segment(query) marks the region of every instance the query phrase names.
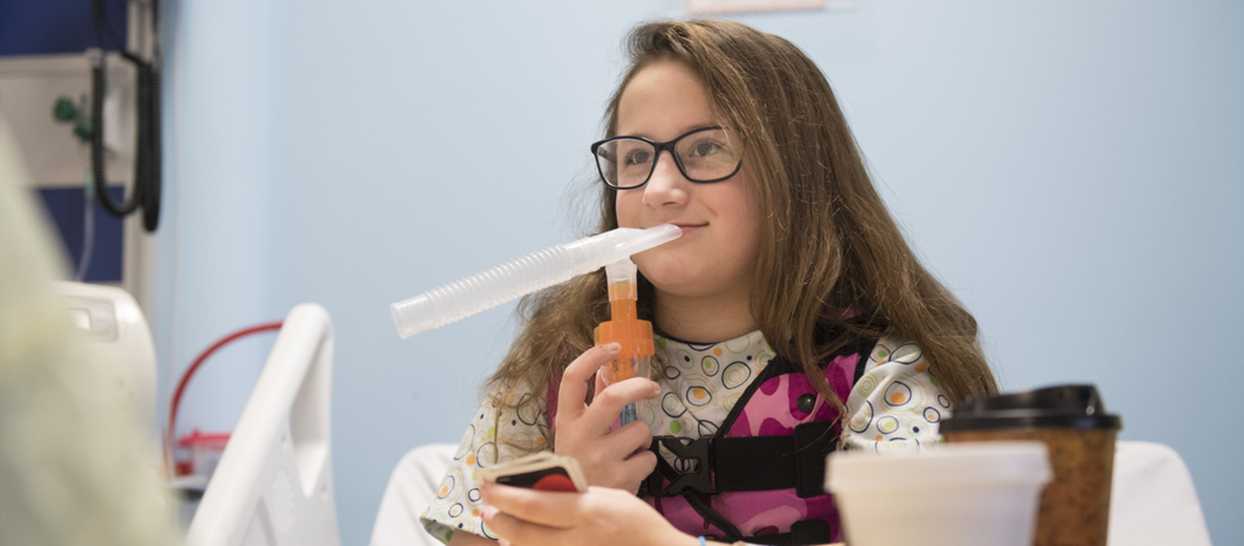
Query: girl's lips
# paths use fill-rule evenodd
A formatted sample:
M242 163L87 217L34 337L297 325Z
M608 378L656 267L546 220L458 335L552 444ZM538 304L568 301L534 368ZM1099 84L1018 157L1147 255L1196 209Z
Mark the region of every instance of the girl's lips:
M680 228L681 234L680 238L685 238L692 235L696 234L704 228L707 224L701 224L687 225L675 224Z

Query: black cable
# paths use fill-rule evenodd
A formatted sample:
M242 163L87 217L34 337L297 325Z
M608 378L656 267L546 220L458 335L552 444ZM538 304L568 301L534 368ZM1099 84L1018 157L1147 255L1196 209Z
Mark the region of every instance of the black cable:
M159 0L151 0L150 42L151 58L146 64L148 97L145 113L146 121L147 145L148 183L143 206L143 221L145 229L149 232L154 232L158 227L161 208L162 190L162 134L161 127L162 113L160 64L162 60L159 38Z
M162 182L161 102L160 97L161 90L159 69L160 55L158 25L158 0L152 0L150 28L151 32L151 60L141 63L145 77L142 86L147 90L142 112L146 141L141 149L144 153L143 163L146 169L146 183L142 203L144 228L149 232L154 232L158 227L161 208Z
M92 172L100 204L111 213L122 218L142 207L144 228L150 232L158 228L161 195L159 109L159 83L154 64L148 62L121 46L120 55L134 66L137 74L136 123L136 148L133 172L134 181L131 196L120 204L115 203L106 190L106 174L103 139L104 128L103 105L107 84L104 44L104 33L109 32L117 39L115 31L108 25L105 15L103 0L93 0L92 5L97 45L97 51L89 51L92 67L92 121L91 152ZM154 19L156 11L153 5L153 36L158 19Z
M160 129L161 121L161 89L159 73L152 66L149 71L148 94L148 102L146 114L148 141L147 149L148 175L148 184L143 205L143 220L144 228L149 232L154 232L158 227L161 208L162 190L162 133Z

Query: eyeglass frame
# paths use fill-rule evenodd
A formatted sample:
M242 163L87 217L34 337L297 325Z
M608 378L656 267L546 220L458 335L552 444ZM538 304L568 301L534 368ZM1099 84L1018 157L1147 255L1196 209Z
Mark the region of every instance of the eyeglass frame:
M607 138L593 143L590 148L598 173L606 186L616 190L628 190L641 188L649 182L659 162L661 153L668 150L679 172L689 181L699 184L710 184L724 181L736 175L742 167L742 157L740 157L733 171L722 177L709 180L698 180L693 178L688 174L680 156L675 147L680 140L697 133L714 130L725 130L720 126L708 126L691 130L668 141L662 142L641 136L621 135ZM597 150L602 146L610 142L625 139L638 140L653 146L656 150L649 173L641 183L629 186L621 186L610 183L601 166Z

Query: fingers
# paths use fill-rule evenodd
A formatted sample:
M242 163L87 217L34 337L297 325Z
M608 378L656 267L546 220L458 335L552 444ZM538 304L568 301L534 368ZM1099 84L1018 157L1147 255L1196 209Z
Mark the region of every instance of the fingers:
M598 369L595 375L595 387L593 393L601 393L608 385L605 379L606 372L606 368L603 367Z
M622 462L620 469L622 477L628 488L632 488L630 484L634 484L633 489L637 489L639 484L653 472L656 466L657 462L656 454L651 451L645 451L634 455ZM632 489L631 493L636 492Z
M487 505L505 513L500 515L510 516L536 525L553 528L570 528L577 524L582 493L539 491L530 489L506 486L493 483L485 483L481 489L483 500ZM514 542L522 544L523 541L507 536L505 532L489 522L489 527Z
M642 422L633 422L606 437L605 443L609 452L625 457L640 449L646 449L651 445L652 435L647 424Z
M502 546L516 545L521 546L531 544L550 544L549 536L562 530L525 521L500 511L496 508L486 505L481 511L482 518L490 531L501 538L500 542Z
M606 431L617 418L623 407L627 404L643 399L653 398L659 394L660 386L650 379L635 377L610 385L598 393L582 416L590 430Z
M569 365L564 372L559 386L557 419L560 421L563 417L570 419L576 419L584 413L587 390L587 382L592 380L597 370L617 355L619 347L615 342L602 346L594 347L584 352Z

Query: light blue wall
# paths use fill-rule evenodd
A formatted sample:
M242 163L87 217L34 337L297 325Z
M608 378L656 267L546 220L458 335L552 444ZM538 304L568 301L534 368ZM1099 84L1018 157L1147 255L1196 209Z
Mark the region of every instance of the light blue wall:
M279 316L299 301L318 301L331 310L338 334L333 426L338 508L346 544L365 543L388 472L406 449L428 442L456 441L476 401L477 387L506 349L514 327L509 307L402 342L389 324L387 304L466 273L579 233L566 205L588 178L586 144L598 136L600 111L621 67L620 40L629 26L645 18L680 14L682 1L620 3L408 2L287 2L259 14L250 2L175 3L169 14L169 220L161 237L161 298L156 307L161 358L178 371L202 344L232 326ZM884 195L922 256L978 316L992 363L1007 389L1068 381L1095 381L1126 422L1125 438L1171 443L1192 467L1217 544L1244 542L1244 529L1231 514L1244 480L1232 462L1243 446L1232 421L1243 376L1235 346L1244 317L1244 254L1238 242L1244 196L1244 7L1229 1L1043 2L858 0L855 12L744 16L740 20L791 39L815 59L834 83ZM195 416L210 422L234 417L250 385L230 385L255 357L242 355L206 383Z
M163 83L164 178L161 225L156 238L153 302L149 309L159 364L159 416L166 416L168 397L182 371L200 351L225 334L243 326L280 318L284 312L269 301L274 255L270 250L274 188L270 181L282 162L275 160L271 109L273 57L277 46L270 37L272 25L263 3L233 2L163 2L162 26L165 66ZM179 421L183 434L193 427L208 431L229 431L240 413L271 346L272 335L238 342L208 361L187 390Z

